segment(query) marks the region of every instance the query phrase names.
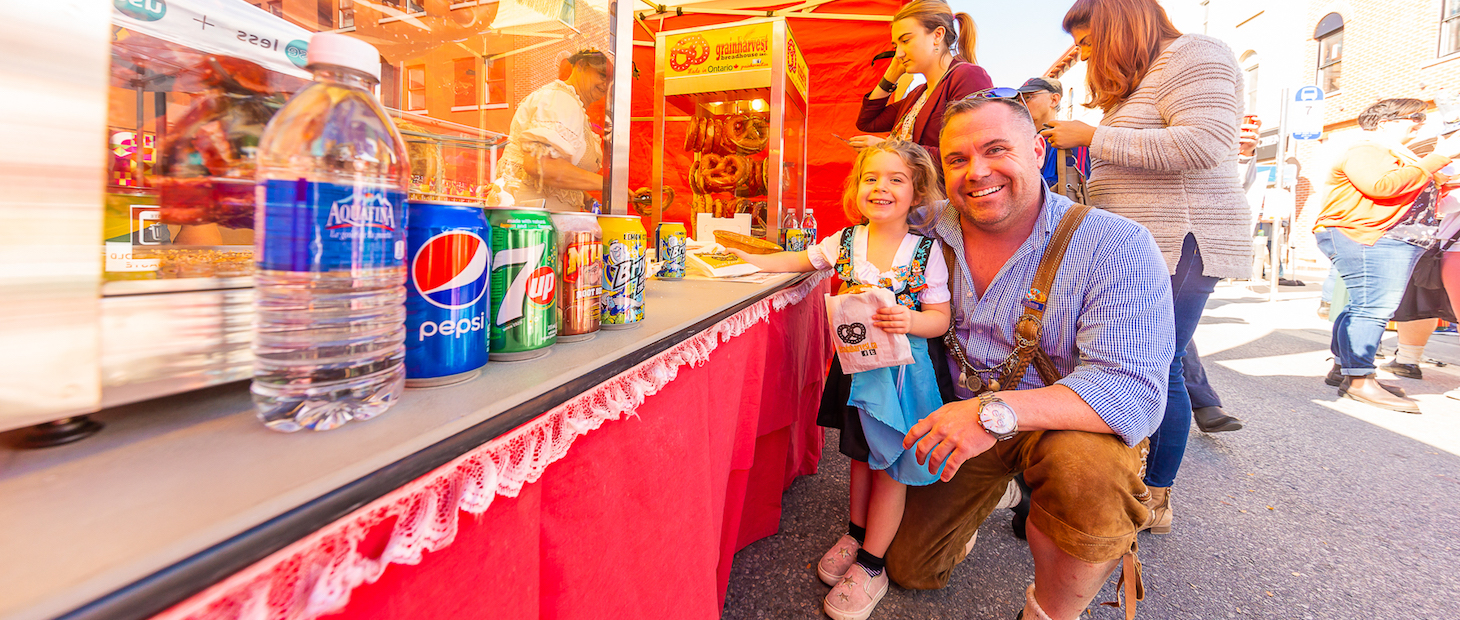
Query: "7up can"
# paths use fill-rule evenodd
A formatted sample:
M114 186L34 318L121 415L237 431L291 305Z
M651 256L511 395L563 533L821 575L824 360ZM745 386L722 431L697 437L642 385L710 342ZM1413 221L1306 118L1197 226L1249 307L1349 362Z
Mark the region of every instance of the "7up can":
M493 254L490 278L493 320L490 331L490 361L519 361L544 356L556 341L558 329L557 304L557 269L558 258L555 228L546 209L490 208L486 210Z
M647 235L639 216L623 215L603 215L598 218L602 228L603 258L603 292L601 316L601 328L607 330L637 328L644 320L644 292L646 276Z

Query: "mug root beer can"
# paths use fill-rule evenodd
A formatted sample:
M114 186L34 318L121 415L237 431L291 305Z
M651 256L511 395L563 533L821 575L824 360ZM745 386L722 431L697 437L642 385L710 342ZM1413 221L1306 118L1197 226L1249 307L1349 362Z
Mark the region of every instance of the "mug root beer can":
M546 209L509 208L490 208L486 209L492 250L490 284L492 316L490 331L490 352L492 361L519 361L545 356L556 341L558 329L557 302L557 284L558 258L556 232Z
M601 319L601 328L607 330L636 328L643 322L645 313L644 292L646 281L646 232L639 217L628 215L601 215L598 222L602 228L603 288Z
M586 213L554 213L551 218L557 229L561 271L558 284L559 292L558 306L559 326L557 341L561 343L586 341L593 338L600 328L602 285L602 232L595 215Z
M408 201L407 245L409 270L406 307L406 387L433 387L457 383L475 377L488 360L488 327L490 323L491 298L488 275L491 253L485 215L480 207L458 203L426 201Z

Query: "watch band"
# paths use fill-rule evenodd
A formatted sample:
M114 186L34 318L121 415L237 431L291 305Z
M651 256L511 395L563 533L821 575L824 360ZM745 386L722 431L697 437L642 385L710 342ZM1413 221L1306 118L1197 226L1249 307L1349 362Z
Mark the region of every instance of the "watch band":
M895 92L897 86L896 82L889 81L884 76L880 81L878 85L879 88L889 93Z

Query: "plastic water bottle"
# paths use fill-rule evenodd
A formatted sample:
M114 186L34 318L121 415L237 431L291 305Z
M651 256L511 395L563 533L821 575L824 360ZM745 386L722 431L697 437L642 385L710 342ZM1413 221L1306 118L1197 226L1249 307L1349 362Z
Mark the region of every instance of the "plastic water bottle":
M817 223L814 217L813 208L807 207L805 210L805 215L800 226L805 232L806 239L804 244L808 247L815 245L819 240L817 233Z
M403 139L372 92L380 77L380 55L372 45L342 34L317 34L309 41L308 65L315 82L297 93L266 127L259 144L256 233L256 320L253 398L259 418L272 429L291 432L301 429L326 430L381 414L396 401L404 388L405 196L410 171Z
M798 251L804 249L804 240L803 233L800 229L797 218L793 210L788 209L783 216L781 223L781 247L786 251Z

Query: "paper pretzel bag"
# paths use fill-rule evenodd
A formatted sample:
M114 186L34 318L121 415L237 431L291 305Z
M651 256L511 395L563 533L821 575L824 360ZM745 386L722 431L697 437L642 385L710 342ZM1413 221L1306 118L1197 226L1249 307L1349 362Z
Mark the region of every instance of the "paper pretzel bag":
M897 305L895 294L881 287L870 287L854 293L826 296L826 307L833 339L843 372L850 374L880 368L906 365L914 363L909 342L905 334L890 334L873 325L873 318L879 309Z

